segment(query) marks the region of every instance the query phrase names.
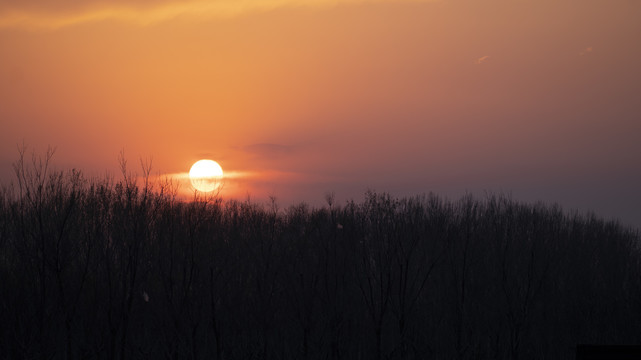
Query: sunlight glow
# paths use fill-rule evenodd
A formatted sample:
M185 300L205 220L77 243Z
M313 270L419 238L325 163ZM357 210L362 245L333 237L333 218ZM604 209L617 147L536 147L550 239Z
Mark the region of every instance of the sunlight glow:
M210 192L219 188L223 175L222 167L216 162L212 160L204 159L205 160L200 160L193 164L189 172L189 176L192 186L197 190L203 192Z

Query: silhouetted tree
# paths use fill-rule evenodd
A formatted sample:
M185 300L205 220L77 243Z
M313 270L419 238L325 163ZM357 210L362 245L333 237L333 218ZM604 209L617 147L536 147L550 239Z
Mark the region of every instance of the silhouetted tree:
M122 178L86 179L80 171L58 171L49 166L54 150L28 160L24 146L15 165L16 183L1 186L0 200L0 358L76 359L176 358L197 359L388 359L457 358L531 359L572 357L577 343L639 343L641 339L641 260L638 231L590 214L563 211L558 205L524 204L503 195L489 195L481 199L468 195L451 202L433 194L404 198L368 191L363 202L349 201L341 205L329 193L326 207L314 208L302 203L281 210L274 198L266 204L232 200L196 193L192 201L178 200L173 182L150 182L151 161L141 161L142 177L129 173L123 155L120 159Z

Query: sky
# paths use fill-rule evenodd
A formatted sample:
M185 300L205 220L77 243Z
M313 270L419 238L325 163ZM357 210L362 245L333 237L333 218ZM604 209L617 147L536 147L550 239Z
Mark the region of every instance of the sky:
M192 190L185 176L193 162L206 158L218 161L226 173L221 195L225 198L251 198L262 201L273 195L283 207L303 201L319 206L330 191L338 201L360 200L368 189L404 196L433 192L453 200L466 193L503 193L527 202L541 201L621 220L625 225L641 226L641 0L187 0L93 1L0 0L0 179L5 185L14 180L11 165L17 158L19 144L42 155L48 146L57 148L52 163L59 169L78 168L89 176L118 175L118 155L123 150L133 172L139 159L153 159L153 175L177 177L185 194Z

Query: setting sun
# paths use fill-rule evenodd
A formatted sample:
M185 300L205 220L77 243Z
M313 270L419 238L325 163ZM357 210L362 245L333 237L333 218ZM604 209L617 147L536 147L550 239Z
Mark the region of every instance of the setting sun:
M220 186L223 175L222 167L216 162L212 160L204 159L205 160L200 160L193 164L189 172L189 176L192 186L197 190L203 192L209 192L215 190Z
M612 360L608 352L641 359L641 278L641 100L641 0L0 0L0 349L0 358L174 358L295 360L309 358L412 359L493 358L498 360L549 358L584 359L592 351Z

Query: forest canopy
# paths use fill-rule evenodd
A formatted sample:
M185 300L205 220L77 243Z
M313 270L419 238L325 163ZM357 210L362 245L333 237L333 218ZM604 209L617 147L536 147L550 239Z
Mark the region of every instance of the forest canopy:
M189 202L179 200L171 183L151 185L126 174L122 180L85 178L79 171L48 171L45 163L16 163L17 183L1 187L0 201L0 358L90 358L113 359L138 358L278 359L458 359L481 358L508 359L572 358L577 343L614 344L641 342L641 275L638 231L588 213L567 212L556 205L522 203L500 194L478 198L468 195L453 201L431 194L397 198L385 193L367 192L362 200L337 204L329 194L326 206L315 208L303 203L281 209L276 200L266 204L201 196Z

